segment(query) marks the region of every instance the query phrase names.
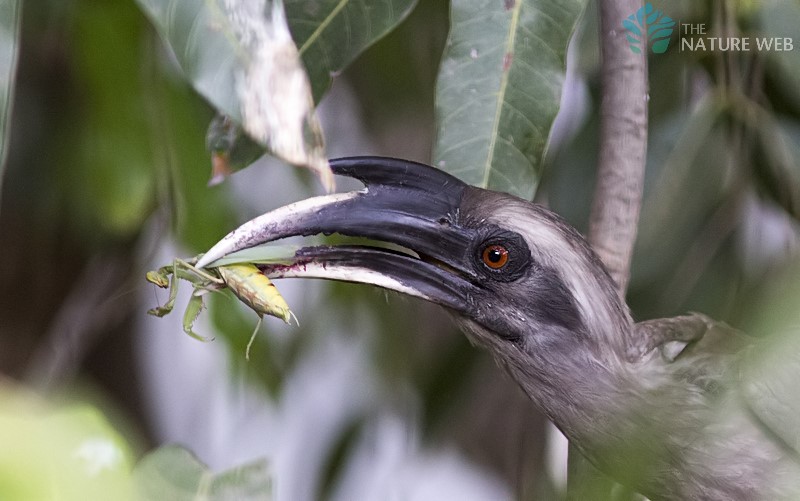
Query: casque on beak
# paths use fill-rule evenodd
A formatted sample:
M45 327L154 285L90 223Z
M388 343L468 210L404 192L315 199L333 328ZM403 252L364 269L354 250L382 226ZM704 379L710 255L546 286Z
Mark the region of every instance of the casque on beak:
M290 259L290 265L261 265L262 269L270 278L297 277L319 278L371 284L428 300L470 316L471 298L479 287L477 274L468 265L475 231L458 224L459 207L467 185L452 176L427 165L402 160L371 157L351 157L331 161L333 173L358 179L366 185L365 190L311 198L273 210L246 223L231 232L201 257L196 266L207 266L233 252L288 237L336 233L353 237L363 237L401 246L413 252L409 253L368 246L320 246L299 248Z

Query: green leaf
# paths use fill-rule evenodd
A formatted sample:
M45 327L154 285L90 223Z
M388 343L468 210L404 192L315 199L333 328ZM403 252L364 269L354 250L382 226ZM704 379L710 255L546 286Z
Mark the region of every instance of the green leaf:
M533 196L541 174L542 159L552 124L558 111L565 72L565 55L568 42L587 0L515 0L495 1L453 0L451 7L451 30L436 88L436 108L439 134L434 153L435 164L470 184L507 192L529 199Z
M171 48L182 70L195 89L221 112L240 124L250 137L287 162L308 167L315 171L328 191L333 189L333 176L325 157L321 128L314 114L311 87L290 34L281 0L209 0L201 2L194 0L138 0L139 4L151 20L163 39Z
M8 149L8 140L10 132L8 125L11 116L14 91L14 85L19 47L21 8L21 0L0 0L0 187L2 187L3 172Z
M285 0L285 7L290 28L310 78L314 98L317 103L330 85L333 76L342 70L362 52L392 30L411 12L417 0L321 0L317 1L301 0Z
M182 324L184 332L193 338L200 341L207 342L212 341L214 338L208 338L198 334L193 331L193 326L197 318L204 308L204 304L203 295L193 292L185 310Z
M55 499L66 501L108 498L108 493L114 492L114 499L123 501L133 499L130 477L132 454L126 440L106 419L100 411L92 405L73 403L57 406L21 388L2 382L0 386L0 442L3 446L0 450L0 499Z
M242 499L251 499L268 500L272 498L272 485L266 461L262 460L246 464L216 475L188 451L178 446L166 446L158 449L144 457L136 467L133 476L141 500L169 500L176 501L204 499L208 501Z

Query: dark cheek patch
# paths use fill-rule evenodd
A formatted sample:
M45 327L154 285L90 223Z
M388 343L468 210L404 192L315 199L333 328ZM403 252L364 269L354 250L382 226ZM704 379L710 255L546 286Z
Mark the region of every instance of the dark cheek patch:
M558 325L574 332L583 330L584 326L578 309L572 296L558 275L553 269L541 268L536 271L535 282L530 303L533 308L533 312L537 319L545 324Z

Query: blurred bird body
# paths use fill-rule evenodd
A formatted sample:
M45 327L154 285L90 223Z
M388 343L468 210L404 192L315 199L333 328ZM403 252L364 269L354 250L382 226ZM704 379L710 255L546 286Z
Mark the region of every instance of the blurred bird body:
M231 252L288 236L335 232L390 242L409 249L407 253L361 246L309 247L296 251L293 266L262 266L268 277L313 277L369 283L432 301L449 309L472 341L487 348L530 397L595 466L653 500L753 500L800 499L800 416L793 386L800 372L796 348L785 364L765 370L763 362L777 359L733 330L699 315L634 323L611 278L582 236L555 214L539 206L508 195L471 187L433 168L399 160L364 157L332 161L334 173L360 178L368 187L364 191L309 199L268 213L238 228L208 252L197 265L204 266Z

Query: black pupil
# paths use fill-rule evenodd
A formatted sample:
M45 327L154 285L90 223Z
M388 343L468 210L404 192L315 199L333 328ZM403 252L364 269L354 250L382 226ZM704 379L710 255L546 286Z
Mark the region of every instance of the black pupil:
M493 248L489 250L488 257L489 261L493 263L497 263L501 261L503 254L503 253L500 249L496 248Z

